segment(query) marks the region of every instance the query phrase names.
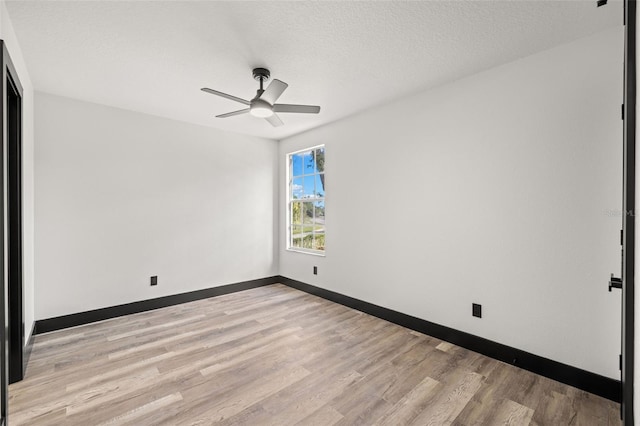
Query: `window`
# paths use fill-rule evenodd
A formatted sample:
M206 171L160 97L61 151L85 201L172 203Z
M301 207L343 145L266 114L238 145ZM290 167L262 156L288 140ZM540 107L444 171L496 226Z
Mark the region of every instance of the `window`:
M299 251L322 254L325 249L325 152L324 146L319 146L292 153L287 155L288 173L288 208L287 227L289 231L287 249Z

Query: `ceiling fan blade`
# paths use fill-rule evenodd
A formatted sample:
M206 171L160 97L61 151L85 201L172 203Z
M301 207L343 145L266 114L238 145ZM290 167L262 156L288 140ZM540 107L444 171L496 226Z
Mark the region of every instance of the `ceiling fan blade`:
M269 85L264 92L260 97L260 99L264 100L270 104L273 105L276 101L282 94L289 85L275 78Z
M248 109L244 109L236 111L223 114L215 116L218 118L225 118L238 115L244 114L249 112L251 110L247 108Z
M205 92L232 100L246 105L250 105L250 102L246 100L237 97L221 92L212 89L206 88L202 88L201 90Z
M276 127L282 126L284 124L277 114L273 114L272 116L264 118L273 126Z
M274 112L289 113L306 113L317 114L320 110L319 106L302 105L280 104L276 104L272 106Z

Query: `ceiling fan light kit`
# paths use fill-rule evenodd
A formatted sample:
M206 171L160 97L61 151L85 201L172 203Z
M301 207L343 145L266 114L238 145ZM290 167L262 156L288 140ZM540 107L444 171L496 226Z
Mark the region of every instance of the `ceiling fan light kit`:
M271 117L274 113L270 104L263 100L259 99L254 99L256 100L251 101L250 114L256 117L262 118Z
M275 104L277 100L289 85L275 78L266 89L263 89L264 82L270 78L270 70L263 68L255 68L253 71L253 78L259 81L260 86L255 97L250 101L208 88L202 88L201 90L207 93L212 94L247 105L249 108L218 115L217 118L225 118L248 113L253 116L260 118L265 118L273 127L278 127L284 124L275 112L286 113L306 113L317 114L320 110L320 106L283 104Z

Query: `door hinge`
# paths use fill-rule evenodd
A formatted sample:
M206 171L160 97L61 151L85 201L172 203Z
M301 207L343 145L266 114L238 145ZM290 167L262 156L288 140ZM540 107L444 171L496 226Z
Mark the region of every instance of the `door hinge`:
M619 358L619 370L622 371L622 356L620 353Z
M621 104L621 119L624 120L624 104Z
M624 245L624 241L623 230L620 230L620 245Z

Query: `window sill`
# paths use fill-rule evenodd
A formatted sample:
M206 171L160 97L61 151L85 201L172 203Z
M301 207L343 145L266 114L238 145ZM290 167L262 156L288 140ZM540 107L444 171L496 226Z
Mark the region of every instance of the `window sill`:
M301 249L291 248L287 248L286 250L290 252L300 253L305 254L322 257L325 257L325 253L323 252L314 251Z

